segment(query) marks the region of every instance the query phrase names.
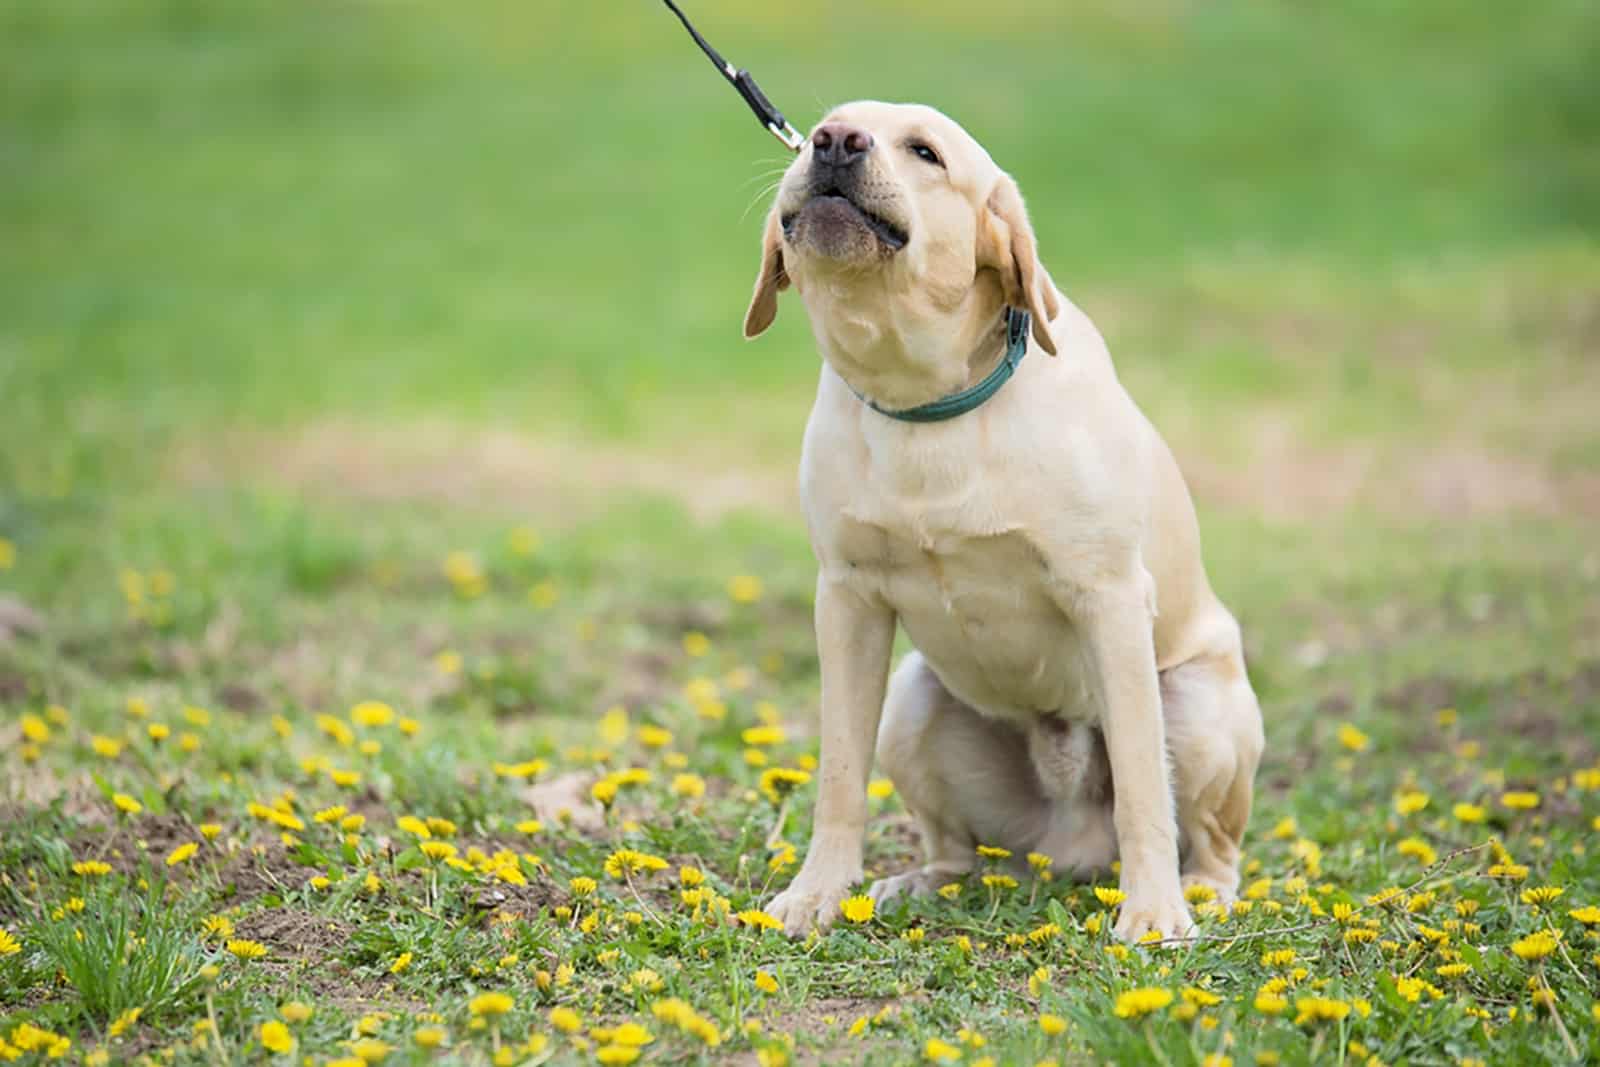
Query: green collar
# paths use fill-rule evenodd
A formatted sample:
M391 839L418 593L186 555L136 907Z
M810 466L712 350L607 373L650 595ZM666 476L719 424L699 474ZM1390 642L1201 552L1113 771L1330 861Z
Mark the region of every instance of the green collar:
M974 410L993 397L1012 376L1017 365L1026 354L1031 315L1028 311L1008 306L1005 310L1007 345L1002 361L981 381L963 390L913 408L896 410L886 409L857 392L858 396L874 411L900 421L923 423L944 421Z

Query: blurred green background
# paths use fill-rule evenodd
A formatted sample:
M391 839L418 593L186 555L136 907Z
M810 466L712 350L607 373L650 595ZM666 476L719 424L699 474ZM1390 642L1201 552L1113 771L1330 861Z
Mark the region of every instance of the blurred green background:
M784 158L655 0L443 4L209 0L6 0L0 7L0 373L7 477L95 477L96 469L150 459L181 433L331 419L389 423L421 417L660 445L711 433L778 464L793 456L817 362L796 304L759 345L738 338L768 185ZM1586 0L1539 0L1515 11L1455 3L1127 2L1086 4L837 2L770 6L698 0L689 13L804 128L835 102L866 96L934 103L965 123L1021 181L1054 276L1102 325L1143 403L1184 425L1267 404L1308 405L1314 435L1505 426L1509 413L1458 408L1542 403L1546 390L1595 386L1600 167L1600 8ZM1535 459L1593 463L1597 431L1592 425ZM1493 405L1461 383L1489 384Z
M109 595L116 566L170 566L220 588L268 573L315 592L394 554L436 559L507 516L554 531L625 515L572 541L598 568L632 557L641 587L698 565L715 577L757 563L801 589L809 580L792 476L818 363L798 301L785 299L776 328L754 344L739 338L770 186L786 160L656 0L442 4L220 0L0 0L0 532L22 547L13 584L59 618ZM1600 473L1600 7L1589 0L1537 0L1515 10L1434 0L1021 3L867 2L770 5L690 0L689 13L804 128L836 102L866 96L933 103L962 121L1021 182L1052 274L1102 327L1130 389L1172 442L1200 504L1217 585L1251 622L1305 604L1312 643L1332 641L1324 606L1361 634L1386 625L1363 613L1389 595L1461 605L1490 589L1539 602L1505 623L1523 657L1457 656L1463 670L1600 656L1592 604Z

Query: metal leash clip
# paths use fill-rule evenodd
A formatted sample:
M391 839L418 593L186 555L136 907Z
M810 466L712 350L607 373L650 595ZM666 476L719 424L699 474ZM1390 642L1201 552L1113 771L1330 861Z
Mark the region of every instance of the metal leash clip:
M679 19L695 41L722 74L735 88L765 128L791 151L798 153L805 143L805 136L793 127L763 93L748 71L736 67L722 57L696 29L673 0L664 0L665 4Z
M804 135L785 120L781 128L769 122L767 129L781 142L793 152L798 153L804 145L806 139Z

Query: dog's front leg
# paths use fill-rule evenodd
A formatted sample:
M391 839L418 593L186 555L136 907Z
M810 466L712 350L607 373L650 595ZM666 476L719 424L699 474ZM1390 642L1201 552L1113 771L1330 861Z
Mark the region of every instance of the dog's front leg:
M866 790L885 693L896 618L889 606L863 597L828 575L825 568L818 581L815 620L821 666L821 752L812 836L805 861L792 883L766 909L794 936L831 924L838 915L840 903L863 874L863 843L867 805Z
M1145 588L1150 579L1140 571L1141 580L1091 598L1087 618L1099 684L1101 721L1112 775L1114 799L1113 821L1121 863L1120 886L1125 895L1116 927L1117 935L1133 941L1154 930L1163 938L1186 936L1193 927L1180 884L1177 828L1153 640L1152 601Z

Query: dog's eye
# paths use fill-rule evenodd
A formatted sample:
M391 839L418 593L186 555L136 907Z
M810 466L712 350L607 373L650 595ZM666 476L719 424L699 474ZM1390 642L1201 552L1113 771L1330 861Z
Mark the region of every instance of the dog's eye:
M914 142L907 145L909 151L923 161L938 166L942 166L942 161L937 153L931 147L922 143Z

